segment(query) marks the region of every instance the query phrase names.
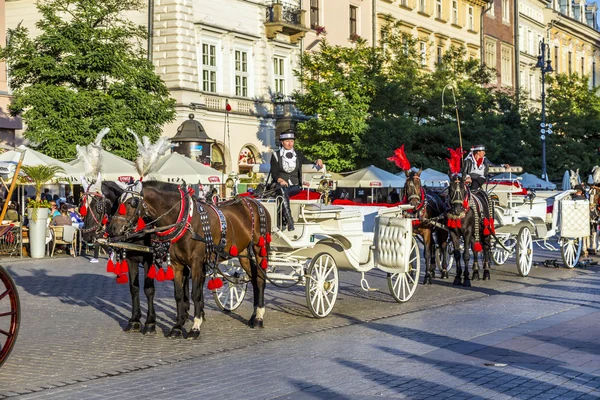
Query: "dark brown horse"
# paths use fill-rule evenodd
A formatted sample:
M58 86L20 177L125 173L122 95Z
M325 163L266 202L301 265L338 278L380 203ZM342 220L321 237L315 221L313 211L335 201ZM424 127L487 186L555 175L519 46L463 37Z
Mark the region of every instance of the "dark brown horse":
M435 264L431 262L432 251L435 252L435 243L433 235L435 235L438 243L441 249L442 261L442 267L441 278L448 279L446 251L448 232L444 229L437 225L435 220L443 214L445 210L445 206L439 195L435 194L427 193L421 184L420 176L421 170L417 172L411 172L405 171L407 177L404 187L404 194L403 203L412 205L413 209L405 211L405 216L418 219L413 224L413 232L421 236L423 240L424 250L424 254L426 265L426 272L423 284L432 284L432 279L435 275Z
M268 212L261 204L253 200L238 199L220 204L218 208L206 204L193 199L189 191L176 185L150 181L136 189L128 190L121 196L119 208L109 223L108 232L111 237L127 236L138 229L140 219L145 221L145 229L152 228L160 230L153 240L153 245L160 244L169 246L169 261L174 271L174 289L177 306L177 321L167 336L176 337L183 335L183 328L188 316L189 305L186 301L187 291L184 284L187 275L191 270L192 288L192 299L194 303L194 323L189 337L198 338L204 317L204 305L203 288L207 269L215 268L213 264L230 256L237 256L240 264L251 279L254 295L254 312L248 323L252 327L263 327L265 308L264 304L265 274L267 263L271 221Z
M473 251L474 256L473 273L473 279L479 280L479 273L478 254L483 251L484 257L484 267L483 280L490 279L491 242L490 235L494 225L488 225L491 218L485 216L490 215L488 208L489 207L486 194L481 191L471 193L464 182L463 178L454 174L450 178L449 197L450 207L447 214L447 223L454 249L454 257L457 267L454 285L471 286L468 269L470 258L469 248ZM460 240L462 236L464 243L463 259L465 264L463 273L460 261Z
M124 188L113 182L96 182L95 188L101 187L99 192L93 189L86 188L81 198L80 209L84 214L84 225L81 230L83 242L92 243L104 236L109 218L116 212L119 198L124 193ZM141 312L139 290L140 292L140 277L138 265L144 265L144 292L147 298L147 314L143 330L144 334L156 334L156 314L154 304L155 289L154 280L147 276L148 270L152 263L152 257L151 253L130 250L126 252L126 260L130 267L128 276L132 301L132 314L124 330L130 332L141 332ZM146 236L136 240L135 244L150 246L150 237Z

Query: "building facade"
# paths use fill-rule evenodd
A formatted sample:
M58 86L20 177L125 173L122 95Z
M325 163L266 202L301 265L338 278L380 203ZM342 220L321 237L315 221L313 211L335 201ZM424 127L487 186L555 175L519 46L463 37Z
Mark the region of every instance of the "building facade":
M21 143L16 143L16 132L22 129L22 123L20 118L11 117L8 113L8 109L11 99L7 78L6 64L4 62L0 62L0 147L11 148ZM0 46L5 46L7 37L6 36L6 5L5 0L0 0Z
M493 0L484 11L483 22L483 53L482 60L487 66L496 70L496 79L493 83L494 86L514 89L515 85L515 72L514 56L515 52L514 39L515 35L514 28L514 14L515 0Z

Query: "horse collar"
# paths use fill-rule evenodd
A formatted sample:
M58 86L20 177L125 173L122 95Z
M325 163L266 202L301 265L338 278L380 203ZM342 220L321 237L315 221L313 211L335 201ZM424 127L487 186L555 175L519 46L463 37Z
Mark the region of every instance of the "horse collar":
M185 193L181 187L178 187L181 196L180 205L180 211L177 220L174 225L164 231L155 233L160 237L162 242L168 241L171 243L175 243L184 235L190 224L190 222L193 216L194 207L194 203L190 196L191 192L191 188ZM165 215L163 214L155 220L153 222L157 221Z

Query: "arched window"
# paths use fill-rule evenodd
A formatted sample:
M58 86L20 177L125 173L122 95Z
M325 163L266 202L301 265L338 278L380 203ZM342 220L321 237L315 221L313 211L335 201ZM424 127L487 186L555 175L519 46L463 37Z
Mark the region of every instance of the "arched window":
M253 164L256 164L256 156L254 150L248 146L244 146L241 150L239 154L238 161L238 166L240 174L251 172Z

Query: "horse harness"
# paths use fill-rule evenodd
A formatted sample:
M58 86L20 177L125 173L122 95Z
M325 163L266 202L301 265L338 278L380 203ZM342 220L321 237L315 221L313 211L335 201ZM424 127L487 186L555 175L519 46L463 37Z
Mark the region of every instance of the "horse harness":
M96 204L95 209L96 212L91 212L94 223L91 227L79 229L83 233L93 232L97 234L103 233L109 218L108 213L108 203L110 202L102 193L96 192L86 192L83 193L81 209L85 207L86 209L85 214L91 211L91 205L94 200Z

